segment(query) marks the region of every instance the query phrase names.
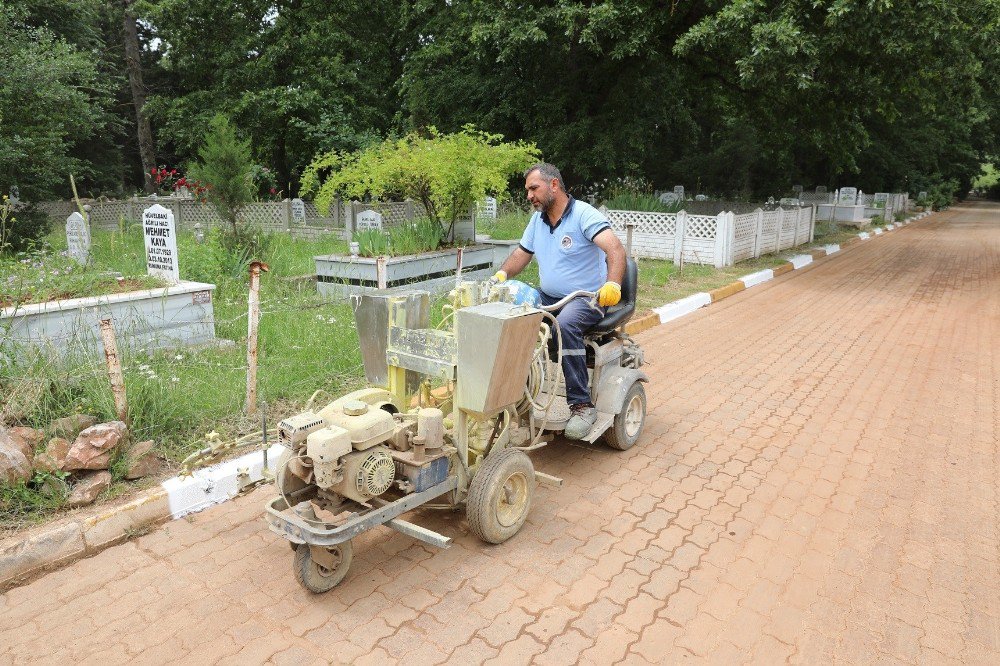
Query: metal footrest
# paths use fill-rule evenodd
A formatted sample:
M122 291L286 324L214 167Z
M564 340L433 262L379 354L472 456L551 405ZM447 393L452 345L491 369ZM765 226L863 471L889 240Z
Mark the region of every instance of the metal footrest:
M557 430L564 426L571 416L571 412L564 395L556 395L547 413L547 423L546 429ZM535 402L544 405L548 403L550 399L550 395L543 392L538 394ZM546 418L546 414L536 408L533 408L533 415L536 423Z

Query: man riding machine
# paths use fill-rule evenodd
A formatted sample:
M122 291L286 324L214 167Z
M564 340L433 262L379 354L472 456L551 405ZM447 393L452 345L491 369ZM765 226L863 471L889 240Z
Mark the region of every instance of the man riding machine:
M304 412L279 423L279 439L287 448L276 469L277 497L268 502L266 516L270 529L290 541L295 552L293 570L301 585L314 592L326 592L344 579L352 558L351 538L379 525L386 525L433 546L447 547L451 539L398 517L416 507L453 509L464 505L471 530L488 543L502 543L518 532L528 515L536 481L558 485L561 480L534 470L528 452L546 445L557 433L591 443L602 437L611 448L626 450L641 436L646 410L642 350L622 329L635 310L637 270L605 223L574 224L573 215L596 210L565 196L558 177L545 182L541 164L527 173L528 198L540 212L533 216L522 242L495 277L483 283L462 282L451 293L442 322L435 328L427 327L427 293L367 294L353 301L368 379L385 386L354 391L314 411L311 399ZM611 281L598 269L599 289L575 289L556 299L548 295L551 241L563 251L588 242L604 250ZM506 276L518 273L534 253L539 260L542 283L541 303L533 304ZM548 240L530 228L537 220L562 233ZM554 226L546 213L559 214ZM364 354L366 343L376 351Z

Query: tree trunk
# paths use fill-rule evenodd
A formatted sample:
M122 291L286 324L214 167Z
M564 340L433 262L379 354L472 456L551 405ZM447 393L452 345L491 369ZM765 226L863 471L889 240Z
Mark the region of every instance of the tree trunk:
M143 81L136 18L129 10L132 0L123 0L124 9L123 20L125 59L136 116L138 142L143 171L144 190L148 195L156 191L151 171L157 167L150 124L144 110L146 95Z

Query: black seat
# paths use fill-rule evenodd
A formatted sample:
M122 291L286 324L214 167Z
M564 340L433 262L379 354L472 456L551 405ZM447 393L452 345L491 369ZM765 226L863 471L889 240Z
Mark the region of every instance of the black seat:
M635 261L630 256L627 261L622 287L622 294L621 299L617 305L609 307L603 319L596 323L586 331L585 335L589 336L609 333L628 322L635 310L636 304L638 280L638 269Z

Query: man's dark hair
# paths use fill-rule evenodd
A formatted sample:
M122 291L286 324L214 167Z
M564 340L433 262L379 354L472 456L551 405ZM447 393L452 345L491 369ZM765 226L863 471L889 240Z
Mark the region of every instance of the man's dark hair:
M562 191L567 192L559 169L555 165L548 163L542 162L533 165L524 172L525 179L533 172L538 171L542 177L547 180L556 179Z

